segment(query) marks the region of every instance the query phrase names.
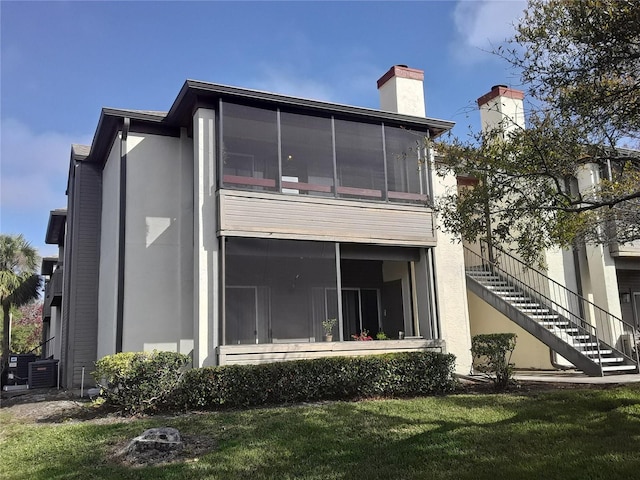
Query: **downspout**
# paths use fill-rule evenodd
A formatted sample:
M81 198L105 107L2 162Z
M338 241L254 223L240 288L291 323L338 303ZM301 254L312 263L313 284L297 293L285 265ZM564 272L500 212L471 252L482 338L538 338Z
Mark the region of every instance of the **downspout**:
M125 260L126 218L127 156L127 140L130 127L130 118L124 117L120 145L119 211L118 227L118 246L117 291L116 322L116 342L115 349L116 353L122 352L123 340L123 322L124 300L125 274Z

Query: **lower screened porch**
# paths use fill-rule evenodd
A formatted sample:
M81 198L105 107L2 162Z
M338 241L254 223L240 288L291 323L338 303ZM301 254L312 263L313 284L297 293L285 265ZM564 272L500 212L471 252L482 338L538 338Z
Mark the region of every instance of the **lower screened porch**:
M217 349L218 363L253 363L335 355L351 355L397 351L435 349L442 351L445 344L439 340L438 317L434 289L432 252L427 248L380 246L332 242L232 237L225 237L222 242L222 287L221 344ZM329 342L323 324L327 319L335 319ZM373 341L354 341L357 336L372 336ZM388 340L374 341L379 333L383 333Z

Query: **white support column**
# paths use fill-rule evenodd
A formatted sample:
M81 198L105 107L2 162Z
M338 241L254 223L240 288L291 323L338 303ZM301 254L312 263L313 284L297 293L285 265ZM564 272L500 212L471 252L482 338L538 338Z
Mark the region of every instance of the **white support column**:
M436 278L436 288L438 299L440 321L441 337L446 343L446 351L456 356L456 373L466 374L470 371L472 362L470 350L471 340L467 298L463 245L457 238L442 231L437 231L437 247L433 249ZM453 174L443 178L434 175L433 186L435 197L449 193L457 188L457 180Z
M215 111L201 108L195 112L193 119L194 167L194 330L194 341L193 362L195 367L199 367L216 364L215 348L219 345L219 309L218 305L219 287L218 267L219 243L217 236L216 181Z

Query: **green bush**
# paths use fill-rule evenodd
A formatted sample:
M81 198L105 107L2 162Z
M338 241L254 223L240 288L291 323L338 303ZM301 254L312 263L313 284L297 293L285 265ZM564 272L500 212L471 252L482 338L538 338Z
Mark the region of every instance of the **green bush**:
M96 363L96 371L92 373L101 391L100 396L104 399L105 403L127 413L136 413L151 412L166 408L169 398L176 390L190 362L189 356L173 352L161 352L155 351L151 353L137 353L129 352L106 356Z
M455 359L454 355L428 352L413 352L354 357L331 357L256 365L234 365L193 369L186 373L179 388L173 398L173 407L184 409L215 409L325 400L343 400L381 396L392 397L440 394L452 391L455 386L453 371Z
M514 364L510 363L511 356L516 344L516 334L512 333L500 333L496 334L489 334L477 335L472 338L472 346L471 351L476 362L476 368L480 371L488 375L493 381L496 389L503 389L507 387L511 381L512 377Z

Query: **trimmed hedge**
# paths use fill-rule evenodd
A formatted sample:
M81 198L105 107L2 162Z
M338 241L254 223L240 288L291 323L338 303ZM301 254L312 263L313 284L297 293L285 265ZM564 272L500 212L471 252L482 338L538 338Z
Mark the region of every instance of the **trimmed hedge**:
M345 400L372 397L397 397L442 394L452 391L455 387L455 379L453 373L455 359L454 355L429 352L412 352L353 357L331 357L254 365L234 365L193 369L186 373L172 400L174 408L187 409L217 409L325 400Z
M190 356L173 352L161 352L155 351L151 353L141 353L127 352L106 356L96 362L96 371L92 373L101 391L100 396L104 399L106 404L126 413L137 413L158 411L167 408L169 398L174 395L190 363Z

